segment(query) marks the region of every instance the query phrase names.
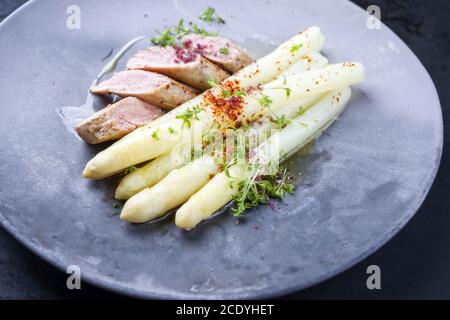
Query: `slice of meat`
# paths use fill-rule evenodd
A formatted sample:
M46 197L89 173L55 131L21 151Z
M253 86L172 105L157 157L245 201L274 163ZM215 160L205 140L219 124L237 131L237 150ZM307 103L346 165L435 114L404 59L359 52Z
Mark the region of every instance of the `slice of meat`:
M234 73L245 67L253 62L252 58L240 47L228 39L220 37L215 37L209 36L205 37L193 34L183 37L183 48L200 53L204 57L217 64L222 68L230 73Z
M152 47L139 51L137 54L130 58L127 64L127 69L135 69L146 70L160 73L185 83L202 90L205 90L209 88L208 80L211 79L218 83L227 78L229 74L213 63L206 59L196 52L178 47Z
M163 75L151 72L140 70L128 70L115 73L112 77L96 86L91 87L91 92L95 94L115 94L122 97L128 97L130 96L139 98L144 101L164 109L172 109L185 102L195 97L199 92L190 87L173 80Z
M119 139L135 129L148 123L160 116L162 112L159 108L133 97L129 97L123 99L116 103L109 105L77 125L76 130L81 138L90 144L96 144Z

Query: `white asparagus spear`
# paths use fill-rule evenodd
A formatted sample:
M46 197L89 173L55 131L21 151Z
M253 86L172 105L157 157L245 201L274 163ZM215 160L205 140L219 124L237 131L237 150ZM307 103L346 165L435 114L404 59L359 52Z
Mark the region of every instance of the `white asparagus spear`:
M121 212L120 218L129 222L138 223L142 223L160 217L171 209L184 202L210 180L211 176L218 171L219 166L212 157L202 157L190 163L179 169L176 169L169 173L162 181L150 188L144 189L130 198L125 204ZM181 186L184 192L174 192L174 190L179 190Z
M142 167L136 169L136 170L122 178L115 192L115 198L119 200L126 200L135 194L144 189L152 186L164 178L167 174L173 170L183 166L183 162L176 163L173 159L180 159L175 153L183 152L187 148L183 145L179 145L167 153L160 156Z
M135 223L141 223L161 217L168 211L182 204L191 196L210 180L208 179L220 171L217 159L209 155L205 155L189 164L185 165L178 169L172 170L167 176L150 188L144 189L129 198L122 210L121 219ZM294 119L300 110L304 112L320 98L320 96L313 96L296 102L289 105L272 114L271 117L284 117L288 119ZM252 135L256 141L260 141L266 137L265 132L276 127L275 123L267 117L254 130L245 132L246 135ZM162 166L166 165L161 163Z
M282 72L291 66L302 57L312 52L320 52L323 46L325 40L318 27L310 27L301 32L282 44L270 54L256 61L257 62L244 68L228 79L240 81L242 87L256 86L273 80Z
M298 61L289 67L278 76L274 79L284 79L284 77L290 76L304 72L310 70L318 69L324 67L328 64L328 59L318 52L312 52L302 57L302 58Z
M350 97L351 93L350 88L339 89L328 94L300 117L281 131L275 134L268 140L257 148L256 153L258 158L265 158L267 154L264 150L268 150L267 146L277 144L279 148L274 160L281 155L289 154L293 151L300 148L308 143L324 130L343 110ZM177 226L184 229L192 229L201 221L208 218L215 212L221 208L231 200L237 191L237 182L245 178L247 174L245 165L239 164L228 168L229 176L222 172L218 174L209 182L186 202L183 206L178 209L175 221Z
M188 159L192 146L189 142L185 144L179 145L167 153L160 156L153 161L137 169L123 178L120 182L115 193L116 198L122 200L126 200L138 192L157 183L170 172L175 169L182 167ZM282 75L283 76L298 74L305 71L319 69L324 67L328 64L328 60L319 53L313 52L303 57L297 62L287 69ZM275 112L276 117L284 115L287 118L293 118L291 111L295 113L300 105L308 106L310 98L308 101L300 102L284 108L279 112Z
M292 101L304 97L316 95L342 87L361 82L364 76L364 69L361 63L348 62L348 63L331 65L319 70L312 70L302 73L275 80L263 86L261 91L257 91L251 95L244 97L244 107L240 120L246 120L267 113L269 108L264 107L259 98L267 96L270 102L270 109L275 110ZM176 144L176 140L189 135L183 125L183 119L174 119L152 128L146 128L145 134L136 135L120 140L105 150L101 152L88 163L83 173L84 177L95 179L107 177L128 167L154 158L168 151ZM193 122L203 129L213 127L215 118L207 108L196 114L199 120ZM151 138L157 132L165 132L169 127L176 128L175 134L168 135L164 134L157 140Z
M173 170L177 169L190 162L191 156L191 151L193 147L191 143L187 142L188 143L181 143L168 152L160 156L149 163L135 170L131 173L122 178L115 192L115 198L121 200L126 200L143 189L153 186L160 181Z
M361 63L353 62L347 62L345 63L333 64L321 69L313 70L280 78L260 87L263 89L259 92L255 93L254 97L249 97L245 100L245 104L243 112L243 119L250 118L256 114L267 113L269 109L273 111L283 106L290 101L323 93L362 82L364 77L364 68ZM271 101L270 108L264 108L255 100L255 96L267 96Z

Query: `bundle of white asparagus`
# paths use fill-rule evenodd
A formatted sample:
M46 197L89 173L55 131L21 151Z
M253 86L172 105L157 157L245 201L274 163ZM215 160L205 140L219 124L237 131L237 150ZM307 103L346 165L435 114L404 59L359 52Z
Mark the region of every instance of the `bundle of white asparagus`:
M360 63L350 62L328 65L328 61L319 52L324 44L324 38L318 27L311 27L282 44L272 53L258 60L206 92L145 126L134 131L95 156L86 166L82 176L92 179L101 179L123 171L129 167L147 162L123 178L116 191L116 199L127 200L122 210L121 218L129 222L140 223L161 217L171 210L178 207L175 220L177 227L191 229L232 200L242 191L239 187L240 182L257 178L253 172L249 176L249 168L262 163L269 164L278 163L316 137L328 127L343 110L351 95L350 86L361 82L364 77L364 68ZM225 129L239 132L252 141L251 146L240 151L241 161L236 161L236 151L229 157L216 151L218 143L204 138L214 129L226 136ZM192 157L193 148L202 153ZM218 112L218 108L230 108ZM236 111L236 101L240 106Z

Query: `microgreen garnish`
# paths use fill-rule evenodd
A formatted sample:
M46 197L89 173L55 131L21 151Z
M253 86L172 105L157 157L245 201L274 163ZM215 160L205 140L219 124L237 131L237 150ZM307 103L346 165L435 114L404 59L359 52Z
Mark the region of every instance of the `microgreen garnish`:
M137 169L136 167L132 165L133 166L130 166L125 169L123 174L126 175L127 175L133 172Z
M207 82L211 87L213 87L217 85L217 81L214 79L208 79Z
M159 45L164 47L169 45L173 45L176 37L174 37L174 33L173 33L171 28L168 28L161 32L158 32L159 36L160 37L156 36L151 38L151 42L156 45Z
M202 156L202 152L201 150L191 149L191 159L192 161Z
M158 35L150 39L153 44L165 47L166 46L170 46L174 45L176 41L181 40L185 36L191 34L197 34L203 36L215 36L218 34L215 32L209 32L202 28L198 28L197 24L192 24L192 26L187 29L184 25L184 20L180 19L178 23L175 27L169 27L162 31L157 31Z
M286 91L286 96L289 98L291 94L292 90L290 88L284 87L286 88L279 88Z
M225 20L216 13L215 9L209 6L208 7L199 17L199 19L204 21L210 24L214 22L221 24L225 24Z
M118 209L122 207L122 204L120 202L116 202L113 204L113 208Z
M289 98L292 92L292 90L290 88L286 87L278 87L276 88L272 88L275 89L284 90L286 92L286 96Z
M234 96L242 97L247 95L247 93L243 91L236 91L233 93L233 97Z
M231 93L230 90L226 89L225 89L221 91L223 92L222 93L224 97L225 98L226 98L230 97Z
M177 119L179 119L183 120L183 128L185 125L189 128L191 128L191 120L199 120L198 115L202 110L198 105L197 105L192 108L193 109L188 108L185 112L181 114L176 116Z
M300 106L298 112L297 110L297 115L301 116L302 115L306 112L306 109L302 106Z
M273 102L268 96L264 95L261 99L258 100L259 104L263 107L265 108L269 108L272 102Z
M291 119L285 118L287 117L283 114L282 116L278 117L275 118L271 117L271 121L276 125L276 128L280 130L286 127L291 121Z
M157 130L153 131L151 135L152 138L156 140L159 140L158 132L158 128Z
M203 28L199 28L197 24L194 23L191 30L187 30L190 31L191 31L191 33L197 34L203 36L217 36L218 33L216 32L209 32L207 31Z
M298 45L294 45L290 48L290 52L293 53L299 50L303 45L301 44L296 44Z
M170 134L174 134L177 132L171 127L170 128L169 126L168 131Z
M229 53L229 49L225 47L222 48L221 49L220 47L219 52L225 55L228 55Z
M287 168L280 168L276 174L270 175L260 175L262 166L255 164L247 166L247 177L237 183L237 190L236 194L233 198L234 202L234 206L232 209L234 216L239 216L249 209L261 204L267 204L270 198L284 198L287 193L293 193L295 186L289 181L291 180L287 173ZM231 175L227 170L225 174Z

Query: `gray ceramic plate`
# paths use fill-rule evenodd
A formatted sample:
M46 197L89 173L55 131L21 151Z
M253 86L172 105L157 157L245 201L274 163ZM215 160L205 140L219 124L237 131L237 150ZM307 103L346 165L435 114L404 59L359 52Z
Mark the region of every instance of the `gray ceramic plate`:
M0 221L7 230L38 255L62 269L70 265L80 266L84 280L120 293L142 297L177 298L250 298L280 295L309 286L332 276L367 256L397 233L418 209L435 177L442 151L442 118L438 97L430 77L413 53L384 25L379 31L366 28L367 13L346 1L181 1L118 1L44 0L30 2L2 23L0 29L0 148ZM120 221L112 196L116 181L90 182L80 177L84 164L100 149L87 146L66 129L56 111L61 106L83 104L88 86L104 64L103 59L113 47L115 52L129 39L175 23L179 18L194 19L209 3L228 21L221 33L241 43L257 56L268 52L278 43L311 24L320 26L327 38L325 53L332 61L352 59L363 62L367 69L367 80L356 89L352 101L343 115L313 147L308 155L295 159L293 165L304 174L295 194L289 197L275 210L264 207L253 210L241 224L236 225L233 218L224 214L188 233L177 230L171 222L133 226ZM68 5L78 5L81 9L81 30L66 29Z

